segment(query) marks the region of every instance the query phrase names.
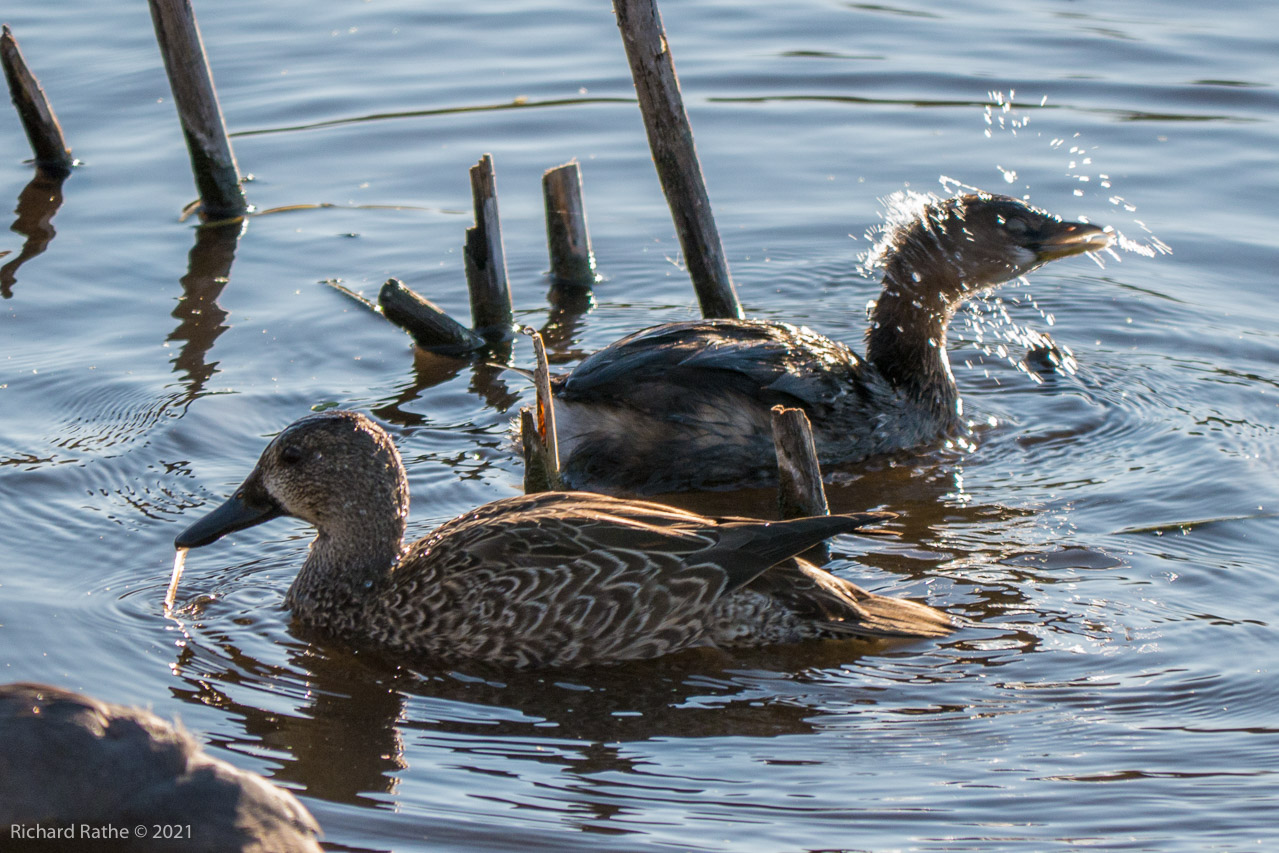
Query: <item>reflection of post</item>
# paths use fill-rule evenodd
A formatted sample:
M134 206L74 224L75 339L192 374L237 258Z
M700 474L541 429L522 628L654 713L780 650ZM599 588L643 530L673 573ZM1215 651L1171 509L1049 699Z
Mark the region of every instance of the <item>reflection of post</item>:
M196 229L196 243L189 255L188 272L182 279L183 295L171 315L182 321L166 340L184 342L179 354L172 360L175 370L182 372L189 400L197 397L216 370L216 362L208 364L207 356L217 338L229 327L223 322L228 314L218 305L217 300L228 280L243 222L238 220L215 225L205 225Z
M52 220L59 208L63 198L61 187L63 178L53 176L38 169L36 174L20 194L15 212L17 216L10 230L27 237L22 249L17 256L0 267L0 297L10 298L18 269L26 261L43 253L55 235Z
M595 301L593 292L590 288L576 287L564 287L553 283L547 295L549 306L548 317L540 332L547 346L552 348L571 342L582 317L594 307Z
M466 358L434 353L416 347L412 350L414 355L413 378L411 382L404 383L393 396L371 407L371 413L378 419L402 426L418 426L428 422L425 416L406 407L420 396L423 390L437 386L455 378L468 363Z
M519 395L512 392L503 379L506 371L504 365L510 365L512 358L512 342L506 341L493 344L488 351L485 359L473 361L471 365L472 379L469 385L469 390L478 395L484 400L486 405L501 412L505 412L519 399Z

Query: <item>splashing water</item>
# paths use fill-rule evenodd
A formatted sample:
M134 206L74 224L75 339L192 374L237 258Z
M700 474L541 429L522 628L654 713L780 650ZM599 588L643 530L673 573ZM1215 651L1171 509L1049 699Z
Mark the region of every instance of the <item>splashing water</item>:
M927 206L940 200L935 194L906 190L899 190L879 200L883 207L881 224L869 227L864 233L864 238L872 244L870 249L858 255L859 271L867 277L873 277L876 269L882 266L884 259L891 254L899 236L922 217Z
M1084 198L1092 187L1109 192L1114 189L1111 175L1098 169L1094 161L1098 146L1088 145L1081 132L1050 137L1048 148L1054 151L1063 150L1067 158L1064 174L1079 185L1071 192L1075 198ZM1016 137L1029 123L1029 116L1018 114L1014 89L1006 93L994 89L987 93L990 102L983 108L984 136L994 139L996 131ZM1116 227L1110 227L1114 237L1111 247L1103 251L1118 262L1120 250L1147 257L1172 253L1171 248L1138 219L1130 219L1144 233L1144 237L1137 239L1126 235ZM1138 207L1118 194L1110 193L1105 201L1128 214L1135 213ZM1005 183L1014 185L1021 177L1020 170L996 163L995 168ZM1104 268L1103 252L1093 252L1088 255L1095 263ZM1043 96L1035 108L1047 108L1048 95ZM943 187L948 183L959 184L943 177ZM1029 182L1022 182L1022 189L1029 189ZM1044 134L1038 131L1034 136L1041 139ZM1087 217L1079 216L1080 221L1088 221ZM1030 195L1022 195L1023 200L1028 200Z
M1038 370L1027 361L1036 355L1056 370L1070 374L1077 372L1077 362L1070 348L1056 342L1047 334L1013 319L1009 312L1010 307L1020 312L1027 306L1037 313L1050 328L1055 322L1054 316L1038 305L1031 294L1015 290L998 294L983 294L967 301L953 323L961 325L963 338L969 339L969 346L981 354L981 358L990 357L1006 361L1038 385L1045 381ZM1028 283L1022 278L1003 286L1023 287ZM972 367L973 363L965 358L965 366Z

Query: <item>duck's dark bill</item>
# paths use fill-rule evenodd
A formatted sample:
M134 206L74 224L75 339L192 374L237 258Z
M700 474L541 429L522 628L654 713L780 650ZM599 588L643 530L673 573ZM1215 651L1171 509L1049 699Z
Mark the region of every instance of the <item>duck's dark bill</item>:
M1064 222L1055 232L1043 239L1038 248L1039 261L1048 261L1083 253L1097 251L1108 247L1112 241L1111 235L1102 228L1087 223Z
M175 538L175 548L195 548L209 544L229 533L259 524L282 515L283 511L271 500L256 501L251 498L246 499L247 489L242 488L218 507L188 527Z

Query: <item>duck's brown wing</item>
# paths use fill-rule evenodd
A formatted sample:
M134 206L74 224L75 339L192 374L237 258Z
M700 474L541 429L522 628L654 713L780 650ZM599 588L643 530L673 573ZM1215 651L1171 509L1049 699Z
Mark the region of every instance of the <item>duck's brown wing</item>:
M654 656L700 643L712 605L723 595L746 584L777 563L833 535L882 519L884 515L836 516L780 522L718 521L656 504L581 493L552 493L501 500L446 524L414 546L396 570L397 597L405 606L413 599L430 612L418 644L436 650L442 636L453 654L519 664L574 665Z
M828 405L854 388L863 362L847 347L805 328L783 323L754 320L702 320L662 325L627 336L583 360L570 374L555 379L557 395L569 402L637 405L656 416L678 417L686 406L681 402L715 391L740 393L767 406L781 404L817 407Z
M601 552L633 551L646 554L665 554L685 560L690 566L706 564L721 572L727 591L742 586L773 565L837 534L848 533L893 517L892 513L870 512L775 521L740 518L712 518L654 502L618 498L587 492L549 492L498 500L448 522L415 544L405 565L430 555L429 562L453 574L480 565L509 565L516 561L544 563L561 562Z

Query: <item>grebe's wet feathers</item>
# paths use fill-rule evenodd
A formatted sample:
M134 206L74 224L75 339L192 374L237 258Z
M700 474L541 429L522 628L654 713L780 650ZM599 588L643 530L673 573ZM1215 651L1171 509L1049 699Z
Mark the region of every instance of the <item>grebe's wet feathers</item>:
M571 402L622 402L632 399L637 385L652 383L669 386L672 406L679 407L684 391L704 391L708 383L733 389L766 405L827 405L849 392L849 382L855 380L861 361L851 349L805 328L785 323L747 320L733 321L702 320L666 324L627 336L580 363L570 374L554 378L558 398Z
M945 436L960 424L961 405L946 353L946 333L952 315L965 299L1062 257L1103 248L1111 239L1100 227L1065 221L1009 197L972 194L923 204L912 220L895 223L880 243L883 289L873 308L865 358L808 329L770 321L712 320L668 324L633 334L592 355L554 385L559 405L560 448L566 480L575 487L639 493L752 485L775 477L769 408L779 403L803 408L811 421L821 463L833 465L918 446Z

